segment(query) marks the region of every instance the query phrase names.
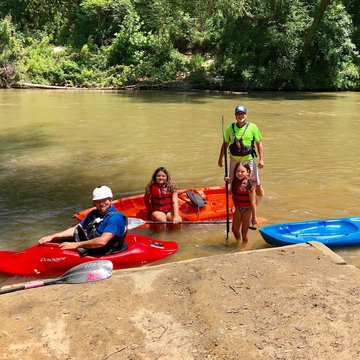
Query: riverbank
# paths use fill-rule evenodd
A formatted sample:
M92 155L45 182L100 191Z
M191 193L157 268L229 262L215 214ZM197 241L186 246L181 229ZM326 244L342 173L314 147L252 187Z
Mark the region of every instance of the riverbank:
M86 87L66 86L62 86L48 85L24 82L20 82L12 86L12 88L17 89L32 89L55 90L68 90L77 91L81 90L96 91L144 91L154 91L189 92L209 94L231 94L235 95L246 94L249 92L245 91L235 91L231 90L209 89L198 89L193 87L190 82L184 81L178 81L174 82L161 84L154 84L143 82L138 83L133 85L110 87Z
M114 272L111 279L95 284L53 286L8 294L1 297L1 311L2 327L0 331L1 359L97 359L239 359L349 359L358 358L360 353L360 343L358 339L358 326L360 318L360 270L345 263L342 258L320 244L307 245L300 245L216 256L170 264Z

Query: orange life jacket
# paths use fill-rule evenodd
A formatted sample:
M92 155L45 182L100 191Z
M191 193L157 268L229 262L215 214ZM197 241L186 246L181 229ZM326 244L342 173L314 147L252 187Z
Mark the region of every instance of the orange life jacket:
M233 201L235 208L241 207L242 208L250 208L251 206L250 197L249 193L251 188L251 180L247 177L243 178L245 179L239 180L235 175L231 188Z

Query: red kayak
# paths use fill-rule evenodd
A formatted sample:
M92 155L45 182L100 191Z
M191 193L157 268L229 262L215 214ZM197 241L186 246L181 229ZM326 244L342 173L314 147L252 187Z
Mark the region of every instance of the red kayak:
M97 256L87 256L81 257L77 251L71 250L61 250L58 243L53 243L37 244L30 248L19 251L0 251L0 273L11 275L17 275L31 277L56 276L61 274L73 267L79 264L95 260L109 260L113 263L114 269L120 269L140 266L157 261L174 253L179 249L177 243L170 241L165 242L151 239L137 234L127 234L125 241L127 245L126 249L118 253L109 255Z
M217 186L215 187L209 187L186 189L182 189L178 191L179 195L179 213L184 221L198 221L222 219L226 218L226 203L225 186ZM142 194L115 200L114 199L113 204L117 210L121 212L128 217L141 218L139 219L148 220L148 215L144 201L144 194ZM78 212L73 216L80 222L94 207ZM231 210L233 205L231 196L229 196L229 209ZM230 216L234 216L230 210ZM197 199L203 201L196 201Z

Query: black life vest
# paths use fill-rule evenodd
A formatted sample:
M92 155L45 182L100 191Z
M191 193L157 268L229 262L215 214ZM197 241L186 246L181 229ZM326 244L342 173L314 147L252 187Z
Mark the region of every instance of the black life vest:
M106 213L104 217L99 216L98 214L94 213L87 219L87 223L83 226L80 224L76 227L73 236L76 242L85 241L96 238L101 236L97 229L101 222L106 218L114 214L119 213L124 217L126 226L125 227L125 231L123 236L115 236L104 246L100 248L90 249L78 248L78 250L82 256L93 255L106 255L118 252L120 251L123 245L125 237L127 230L127 218L121 213L117 211L112 211L107 213Z
M251 144L252 145L244 145L242 140L248 127L250 123L247 123L243 132L240 138L236 137L235 127L235 123L233 123L232 126L233 133L234 137L233 141L230 145L229 147L230 153L234 156L245 156L251 154L253 158L258 156L257 155L255 149L255 138L253 137Z

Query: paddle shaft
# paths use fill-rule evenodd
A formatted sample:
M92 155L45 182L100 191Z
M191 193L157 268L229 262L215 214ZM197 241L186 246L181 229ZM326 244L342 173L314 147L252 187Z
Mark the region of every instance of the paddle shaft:
M128 220L128 228L131 229L137 228L137 227L150 224L150 225L171 224L175 224L171 221L165 221L161 222L155 221L146 221L142 219L138 218L133 218L129 217ZM223 224L227 222L227 220L215 220L193 221L187 221L185 220L177 224L192 224L197 225L218 224ZM257 218L259 224L260 223L264 223L268 221L264 218ZM249 229L254 230L258 229L256 227L250 226Z
M179 223L180 224L196 224L200 225L209 224L221 224L226 223L226 220L216 220L210 221L212 220L206 221L186 221L186 220ZM149 224L175 224L171 221L165 221L161 222L155 221L147 221L144 223Z
M16 291L29 289L53 284L53 282L51 281L36 281L38 282L33 282L31 283L18 285L3 289L0 289L0 295L2 294L14 292Z
M225 180L226 205L226 240L228 240L229 236L230 227L229 216L229 193L228 184ZM225 166L224 165L225 170L225 178L228 177L228 171L227 154L227 150L225 138L224 127L224 116L222 116L222 125L223 145L224 160Z
M215 224L219 224L230 223L230 221L228 220L217 220L212 221L183 221L177 224L189 224L198 225ZM155 224L153 225L160 224L171 224L176 225L171 221L158 222L154 221L147 221L146 224ZM253 230L257 230L257 228L252 226L249 226L249 229Z

